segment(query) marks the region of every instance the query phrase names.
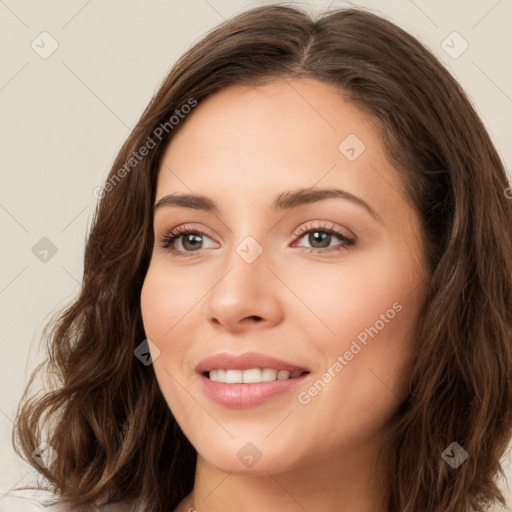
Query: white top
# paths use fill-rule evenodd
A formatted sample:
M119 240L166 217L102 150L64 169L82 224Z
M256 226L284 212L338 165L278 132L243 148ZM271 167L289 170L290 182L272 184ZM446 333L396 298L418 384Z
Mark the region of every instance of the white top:
M58 497L50 495L48 492L45 497L21 495L18 493L11 492L7 493L0 493L0 512L72 512L71 505L66 504L59 501ZM131 508L126 504L109 504L95 508L91 508L92 511L103 512L131 512Z
M0 512L72 512L70 506L59 502L54 498L53 500L49 499L19 496L12 493L4 494L0 492ZM131 508L128 504L109 504L92 510L99 512L133 512ZM508 512L512 509L503 507L499 505L494 505L489 512Z

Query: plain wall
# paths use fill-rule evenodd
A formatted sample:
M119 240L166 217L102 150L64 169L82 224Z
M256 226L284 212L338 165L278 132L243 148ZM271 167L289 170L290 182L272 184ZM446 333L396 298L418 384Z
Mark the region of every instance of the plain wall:
M39 348L41 329L48 316L73 298L79 289L83 265L84 242L96 203L95 188L102 185L115 156L155 90L179 56L211 28L235 13L257 5L275 3L231 0L149 1L120 0L46 1L5 0L0 3L0 145L0 224L2 244L0 275L0 306L2 326L0 372L0 493L33 481L33 471L15 455L11 445L12 422L25 382L43 354ZM509 169L512 162L512 68L511 1L481 0L421 0L371 1L352 2L383 14L423 41L440 58L469 94ZM351 5L346 2L326 1L322 2L293 2L312 11ZM457 58L452 58L461 49L462 39L449 39L452 57L442 48L442 42L456 30L470 46ZM57 252L45 262L36 257L32 247L53 247L43 237L50 239ZM51 51L52 37L58 44L56 51L46 59L44 52Z

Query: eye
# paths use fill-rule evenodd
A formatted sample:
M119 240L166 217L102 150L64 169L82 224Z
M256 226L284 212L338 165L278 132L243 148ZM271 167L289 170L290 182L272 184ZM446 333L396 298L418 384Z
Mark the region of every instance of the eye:
M210 238L202 231L197 229L180 227L169 232L162 237L160 244L162 248L170 250L170 252L176 255L180 255L192 256L194 252L205 247L201 247L203 238ZM175 242L180 242L182 248L175 249L174 246Z
M312 245L309 247L302 245L295 245L303 251L310 253L312 252L319 253L346 250L355 244L355 240L334 229L332 225L330 227L326 225L314 227L311 223L301 227L298 232L294 234L294 239L302 239L308 234L307 242ZM170 251L173 255L180 256L194 256L200 249L204 249L203 244L205 238L211 240L202 230L189 227L179 227L169 232L162 237L160 243L161 247ZM331 242L337 238L340 242L332 246ZM176 249L176 244L181 246Z
M315 226L308 224L300 228L299 232L293 236L299 239L303 239L307 235L306 241L310 244L310 246L298 245L303 251L305 248L307 253L318 252L328 252L346 250L355 244L355 239L350 238L334 228L332 225ZM342 242L333 245L331 244L336 238Z

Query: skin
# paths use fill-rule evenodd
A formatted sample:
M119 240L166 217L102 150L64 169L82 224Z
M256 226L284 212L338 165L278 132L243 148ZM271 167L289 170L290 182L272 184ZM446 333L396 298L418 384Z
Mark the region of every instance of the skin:
M158 178L155 204L165 195L177 192L206 195L219 205L219 214L177 206L158 208L154 221L155 246L140 298L146 336L161 350L153 365L159 386L172 412L199 455L194 490L175 510L183 512L193 506L200 512L259 511L300 512L314 510L356 512L377 511L390 475L382 460L377 467L376 457L383 444L383 434L399 404L405 399L415 350L415 338L428 278L419 216L405 198L398 172L387 160L374 120L346 102L338 89L315 79L280 79L259 87L229 87L209 97L191 112L165 152ZM311 372L301 388L252 407L236 409L217 404L203 393L195 367L204 357L221 352L239 353L253 350L310 368ZM269 204L283 191L310 188L340 188L366 201L381 219L377 221L364 207L344 198L331 198L285 211L271 211ZM374 325L396 302L403 307L364 346L338 373L332 367L361 332ZM160 246L160 238L179 225L207 233L192 247L184 235L173 242L174 249L194 253L191 257L175 255ZM348 249L335 235L323 243L309 232L298 234L299 227L319 228L327 226L357 240ZM253 263L247 263L235 250L247 236L253 237L264 251ZM338 146L350 134L356 134L367 148L352 162ZM260 460L249 469L238 459L237 452L249 441L263 454ZM331 367L331 381L306 404L299 402L297 393L307 391ZM321 253L324 247L342 250Z

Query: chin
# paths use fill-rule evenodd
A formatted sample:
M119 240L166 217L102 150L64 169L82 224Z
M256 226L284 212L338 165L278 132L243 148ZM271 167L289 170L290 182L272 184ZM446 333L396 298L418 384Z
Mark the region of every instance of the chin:
M290 445L288 454L285 450L280 449L267 440L267 442L264 441L252 443L246 437L243 441L238 438L234 439L230 442L223 445L217 444L216 449L212 450L211 445L204 450L200 445L198 452L203 460L208 464L213 466L223 472L241 475L268 476L268 473L275 474L287 472L294 466L298 467L297 450L293 450Z

